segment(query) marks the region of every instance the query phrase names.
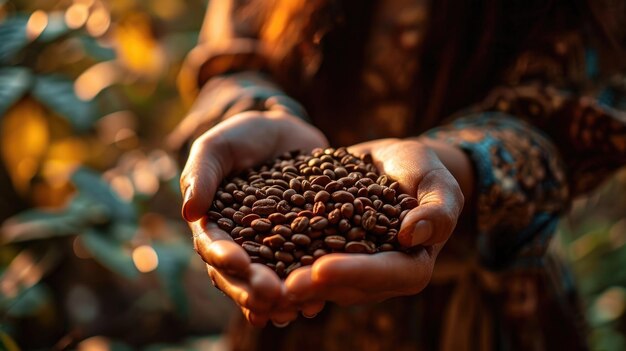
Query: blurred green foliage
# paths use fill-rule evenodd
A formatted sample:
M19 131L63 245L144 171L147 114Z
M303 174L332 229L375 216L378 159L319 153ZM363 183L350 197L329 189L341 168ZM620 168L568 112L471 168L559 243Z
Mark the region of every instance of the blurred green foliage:
M176 75L186 53L193 47L206 5L204 1L75 0L43 1L0 1L0 193L0 242L0 349L95 349L127 350L141 347L155 351L177 345L177 349L198 349L198 345L216 344L208 335L220 333L231 311L231 304L211 287L203 264L194 255L187 227L179 217L178 163L167 151L163 141L186 111L176 91ZM188 339L195 334L206 336L198 339Z
M193 253L186 227L179 218L178 166L163 146L166 136L186 111L176 92L176 76L185 54L194 46L206 4L204 0L74 0L0 1L0 220L2 224L0 236L0 349L89 349L202 350L219 346L220 339L206 335L218 335L232 310L231 304L211 287L203 266ZM626 272L622 268L626 263L626 172L621 173L594 195L575 202L570 215L562 223L556 245L573 265L591 327L590 341L594 350L626 350Z

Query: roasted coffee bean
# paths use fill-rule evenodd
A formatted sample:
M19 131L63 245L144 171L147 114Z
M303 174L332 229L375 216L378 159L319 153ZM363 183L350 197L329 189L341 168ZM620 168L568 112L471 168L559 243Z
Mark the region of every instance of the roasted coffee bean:
M339 190L337 191L333 192L331 196L334 202L340 203L353 202L355 198L354 195L347 191Z
M353 204L355 213L361 215L364 211L364 207L363 202L362 202L360 197L353 201Z
M351 241L345 245L345 251L349 253L369 253L373 252L373 250L370 245L369 245L364 241Z
M332 169L332 168L330 169L324 169L323 171L323 175L325 175L329 177L332 180L336 179L337 176L336 175Z
M330 198L330 193L324 190L319 192L314 196L314 202L323 202L323 203L327 202Z
M374 225L373 229L372 227L372 232L377 235L381 235L387 233L388 229L388 227L380 225Z
M290 202L296 206L301 206L305 204L306 202L305 197L299 194L295 194L291 196L290 201Z
M344 218L345 219L341 219L338 224L338 229L341 233L345 233L350 230L351 226L350 221Z
M376 220L375 213L374 211L368 210L367 212L366 210L362 216L361 223L361 225L365 230L370 231L373 229L376 224Z
M286 264L290 264L291 263L294 261L294 258L292 254L287 252L281 251L276 251L274 255L276 260L280 261Z
M279 213L286 214L291 210L291 207L287 201L283 200L277 203L276 209Z
M297 191L293 189L286 189L282 194L282 198L287 201L290 201L291 197L292 196L298 193L297 192Z
M295 250L296 246L297 245L292 242L288 241L284 243L282 247L282 250L287 252L291 252Z
M251 226L251 223L255 220L261 218L258 214L251 213L243 217L241 221L242 224L247 227Z
M339 209L335 209L328 214L328 219L330 223L334 224L338 223L341 219L341 213Z
M312 185L319 185L323 187L325 186L333 180L329 177L325 175L321 175L316 177L311 181ZM321 168L322 170L326 168ZM332 167L332 164L329 165Z
M349 241L353 241L360 240L364 239L366 233L364 229L360 227L353 227L347 232L346 237Z
M381 209L383 205L383 201L379 199L377 199L373 201L373 203L374 207L377 211Z
M313 257L314 256L306 255L305 255L300 258L300 263L303 265L311 265L313 264L315 260Z
M389 179L387 175L380 175L376 181L376 183L380 184L382 186L388 186L390 182L389 183Z
M255 231L263 233L266 232L270 231L272 227L272 223L269 219L263 218L258 218L260 219L256 219L251 222L251 226Z
M284 215L286 216L287 222L285 223L291 223L296 217L297 219L297 213L295 212L290 212Z
M326 209L325 203L320 201L315 203L312 212L317 216L325 215Z
M258 243L253 241L244 241L241 246L251 255L259 255L260 251L261 244Z
M253 228L248 227L244 227L240 232L241 237L252 238L256 235L256 233Z
M323 230L329 223L328 219L324 217L320 216L316 216L312 218L311 217L309 224L310 228L314 230Z
M263 244L268 246L274 249L280 248L286 241L286 239L282 236L278 234L276 234L263 238Z
M279 234L285 238L288 238L292 236L292 232L291 228L285 225L277 225L273 227L271 231L273 233Z
M269 196L275 196L279 197L279 202L281 200L284 192L281 190L277 188L270 188L266 191Z
M326 246L332 249L338 250L339 249L343 249L346 244L346 238L342 236L336 235L334 236L328 236L324 238L324 242Z
M212 221L216 221L223 217L221 213L216 211L209 211L207 215Z
M244 198L243 205L250 207L254 206L253 205L257 200L257 198L253 195L249 195Z
M307 228L309 224L309 218L305 217L297 217L291 224L291 230L295 233L304 233L304 232Z
M390 225L390 221L388 217L383 214L380 214L378 215L377 224L387 227L391 226Z
M358 195L358 190L360 190L356 187L354 186L349 188L348 187L347 192L351 194L355 197Z
M248 214L252 213L251 208L247 206L241 206L239 209L240 212L244 213L244 215L248 215Z
M237 212L234 208L230 207L226 207L221 211L221 215L227 218L232 219L234 214Z
M394 249L394 245L390 243L384 243L379 246L379 251L384 252L389 251L393 251Z
M307 246L311 243L311 238L308 236L304 234L295 234L291 237L291 241L296 244L298 245Z
M375 182L369 178L364 178L362 179L361 179L357 182L356 183L357 187L363 187L367 188Z
M353 186L356 183L357 179L353 177L343 176L345 177L340 178L338 181L342 187L348 188Z
M229 183L224 186L224 190L231 194L238 189L236 184L232 183Z
M301 191L302 185L300 181L301 180L296 179L291 179L289 183L289 188L297 192ZM296 172L293 173L297 173L297 170Z
M387 202L393 202L394 199L396 195L396 191L392 189L387 187L388 188L384 188L382 194L382 198Z
M285 273L286 267L285 263L281 261L280 261L276 263L275 268L276 273L281 277L283 277Z
M352 217L354 213L354 205L351 203L344 203L341 207L340 211L341 211L342 216L347 219L353 218Z
M352 223L355 225L360 226L362 221L362 219L361 215L354 215L352 218Z
M374 183L369 186L368 187L368 192L370 196L373 195L379 196L382 195L383 188L381 185Z
M389 204L384 204L382 208L382 212L386 214L387 216L392 217L398 217L400 213L400 209L396 207Z
M219 200L214 200L213 202L213 206L219 211L223 210L225 207L225 205Z
M272 249L270 247L265 245L261 245L259 248L259 255L264 258L270 260L274 259L274 253Z
M223 230L230 233L235 226L235 223L231 220L227 218L220 218L217 222L218 226Z
M412 209L418 206L418 201L416 198L410 197L406 197L408 198L404 198L400 203L401 208L404 210L408 209Z
M261 263L261 264L265 263L265 259L259 256L250 255L251 263Z
M285 215L279 212L277 212L269 215L268 218L273 224L282 224L286 222L287 220Z
M229 205L233 203L234 202L234 198L233 197L230 193L226 192L225 192L221 194L220 194L219 198L224 204Z
M278 202L273 199L262 199L255 201L252 208L252 212L256 214L263 215L268 215L274 213L276 210L277 203Z
M321 230L309 230L308 235L311 239L315 239L320 238L323 234L324 232Z
M230 233L231 237L236 238L241 236L240 232L245 228L238 226L234 228L233 229Z

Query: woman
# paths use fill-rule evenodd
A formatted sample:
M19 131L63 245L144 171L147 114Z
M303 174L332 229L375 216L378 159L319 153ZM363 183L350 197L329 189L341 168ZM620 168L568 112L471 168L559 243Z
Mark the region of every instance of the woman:
M192 144L181 180L184 199L183 216L192 226L196 248L208 265L209 274L216 285L234 300L252 325L261 326L270 321L286 329L264 328L262 332L241 324L234 339L236 349L386 350L393 349L586 349L584 328L569 275L547 250L557 222L573 197L590 190L626 161L626 117L614 107L625 107L623 71L623 3L601 4L581 1L436 1L414 0L374 1L339 0L291 1L211 1L197 48L190 54L181 76L182 91L196 101L170 141L185 153ZM228 174L253 166L287 150L323 147L350 145L353 153L371 152L379 168L399 181L403 190L417 196L421 204L403 221L399 236L404 247L418 247L411 256L394 252L365 256L332 254L319 259L313 266L297 269L283 283L266 267L250 263L244 251L204 218L219 182ZM356 307L326 307L327 302ZM313 318L309 320L296 319L299 313Z

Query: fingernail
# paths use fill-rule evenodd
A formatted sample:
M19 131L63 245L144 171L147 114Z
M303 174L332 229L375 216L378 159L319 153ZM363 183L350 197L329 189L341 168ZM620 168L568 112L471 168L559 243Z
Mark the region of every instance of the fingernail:
M417 222L414 228L411 243L411 247L425 242L431 237L432 233L432 225L430 221L426 220L421 220Z
M310 315L303 312L302 313L303 317L310 319L315 318L317 315L317 313L312 314Z
M189 201L192 196L192 190L190 185L185 191L184 194L182 210L182 216L186 221L190 222L190 218L188 213Z
M289 322L279 323L272 321L272 323L275 327L279 328L283 328L289 325L291 323Z

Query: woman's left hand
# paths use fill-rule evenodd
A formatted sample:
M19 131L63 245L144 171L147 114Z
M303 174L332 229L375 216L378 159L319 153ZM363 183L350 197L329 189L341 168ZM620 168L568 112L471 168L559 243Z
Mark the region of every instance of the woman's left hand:
M393 297L417 294L425 288L430 280L436 258L454 229L464 204L464 197L458 183L433 150L423 142L416 140L385 139L359 144L349 148L350 152L356 154L371 153L376 166L379 170L399 182L401 191L417 198L419 205L408 213L401 224L397 239L403 247L410 248L409 253L399 252L384 252L371 255L334 253L321 257L313 265L300 268L291 273L285 282L288 298L294 304L302 308L303 314L313 315L322 309L325 301L347 305L381 301Z

